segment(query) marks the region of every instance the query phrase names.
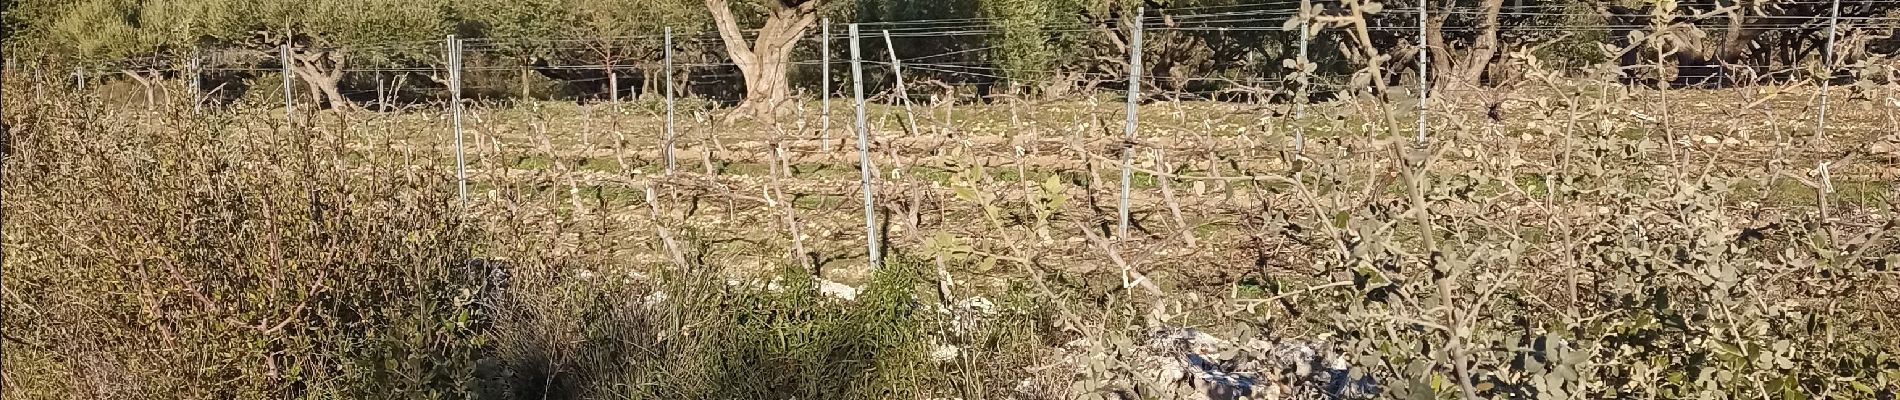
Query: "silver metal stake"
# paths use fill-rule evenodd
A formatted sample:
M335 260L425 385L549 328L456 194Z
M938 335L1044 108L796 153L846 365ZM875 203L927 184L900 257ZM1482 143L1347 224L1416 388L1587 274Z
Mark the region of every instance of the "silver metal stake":
M191 93L193 105L193 113L198 114L202 112L202 105L204 101L204 97L202 91L202 49L194 49L190 63L190 70L191 76L189 89Z
M1823 70L1826 75L1822 79L1816 130L1816 139L1825 140L1827 112L1828 108L1828 93L1834 73L1834 51L1840 6L1840 0L1833 0L1832 2L1827 32L1827 45L1823 48L1824 54L1824 61Z
M1426 119L1427 115L1426 103L1429 96L1428 75L1428 55L1429 47L1426 40L1427 2L1422 0L1418 4L1418 49L1417 53L1418 71L1417 118L1416 142L1421 145L1425 143L1426 137Z
M1308 61L1309 22L1311 18L1312 9L1311 0L1302 0L1299 28L1300 29L1297 60L1299 64L1296 69L1297 97L1294 101L1294 130L1295 136L1294 151L1295 155L1303 155L1304 139L1304 120L1306 104L1309 99L1308 86L1310 79L1307 69Z
M281 71L283 86L286 121L288 127L295 124L293 115L294 107L291 65L292 61L290 50L290 45L287 43L280 47L280 57Z
M827 17L821 20L821 84L820 88L821 96L821 129L820 136L822 153L830 155L830 106L831 91L829 75L830 67L830 44L829 21Z
M377 105L377 109L383 112L387 112L389 108L388 102L390 101L386 91L386 86L383 74L381 72L377 72L375 76L377 87L376 91Z
M44 96L43 74L44 66L42 61L35 61L34 66L32 69L32 78L35 101L43 101L45 97Z
M664 31L664 66L665 82L664 86L666 103L666 109L664 155L666 166L666 174L671 177L676 171L675 144L676 137L675 130L675 112L672 34L671 28L667 27Z
M865 223L870 267L874 269L881 265L881 252L879 248L874 201L871 168L868 146L868 137L863 86L859 28L856 23L848 25L848 32L851 39L850 47L856 123L855 127L858 139L862 188L864 203Z
M899 99L905 111L905 117L909 134L914 135L922 134L918 130L912 108L911 102L907 94L906 86L904 82L901 64L895 52L890 35L888 30L883 30L882 35L891 61L892 71L895 78L896 88Z
M1132 158L1138 120L1137 110L1140 90L1143 28L1143 20L1145 16L1145 7L1138 8L1134 18L1129 57L1129 77L1126 104L1125 138L1122 151L1121 187L1118 210L1119 218L1117 238L1125 241L1128 237L1131 181L1132 177Z
M454 133L457 177L458 183L458 196L462 203L466 206L468 200L467 177L465 165L465 158L464 141L462 129L462 113L463 109L462 96L462 42L453 35L448 35L446 40L449 52L449 66L451 101L450 107Z

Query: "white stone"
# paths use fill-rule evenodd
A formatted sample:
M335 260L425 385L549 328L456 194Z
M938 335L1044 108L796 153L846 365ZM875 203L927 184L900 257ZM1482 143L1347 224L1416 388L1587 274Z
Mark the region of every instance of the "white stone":
M965 299L957 303L957 308L983 315L994 315L996 306L989 300L980 296Z
M818 284L820 292L825 295L848 301L854 301L859 292L859 289L844 284L823 279L818 279Z
M941 363L953 360L960 355L960 348L954 345L944 344L939 344L933 348L929 355L933 361Z
M661 304L669 300L671 297L662 291L656 291L645 297L644 302L646 306L653 307Z

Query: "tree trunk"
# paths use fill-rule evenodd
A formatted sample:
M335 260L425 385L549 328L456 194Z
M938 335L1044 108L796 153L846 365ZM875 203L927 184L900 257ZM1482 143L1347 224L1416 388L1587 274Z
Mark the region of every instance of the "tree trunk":
M642 76L641 89L639 93L644 94L657 93L663 89L658 89L659 75L663 73L659 71L659 68L653 68L650 64L640 70Z
M314 91L313 96L321 95L329 108L340 109L353 108L354 104L341 95L338 86L348 57L335 51L324 50L320 51L306 49L293 54L291 68L295 74L309 84Z
M1448 82L1444 79L1456 75L1448 73L1452 70L1452 61L1455 57L1451 54L1451 50L1444 36L1443 29L1447 17L1443 12L1428 16L1426 30L1426 42L1430 72L1435 75L1430 83L1434 85L1443 85Z
M1429 17L1426 28L1426 41L1429 46L1434 90L1443 90L1458 87L1474 87L1478 85L1498 52L1499 15L1504 0L1483 0L1480 5L1483 13L1478 20L1478 31L1470 48L1460 57L1449 48L1443 34L1446 17L1441 14Z
M325 96L323 88L314 80L307 79L303 79L307 87L307 92L309 104L319 108L325 107Z
M1496 56L1499 45L1499 15L1503 0L1484 0L1482 3L1483 15L1479 22L1479 33L1470 52L1463 63L1456 72L1460 73L1459 82L1467 84L1476 84L1481 80L1487 68L1492 64L1491 60Z
M740 70L746 86L746 94L740 105L725 118L728 123L746 115L772 122L790 97L790 81L786 75L792 51L802 34L816 21L817 9L822 0L762 0L767 9L766 22L757 32L757 38L748 45L726 0L705 0L730 57Z
M145 107L147 111L153 110L155 106L154 86L156 81L159 77L158 73L154 70L136 71L138 70L123 70L122 72L136 81L142 87L145 99ZM150 76L144 75L150 72Z

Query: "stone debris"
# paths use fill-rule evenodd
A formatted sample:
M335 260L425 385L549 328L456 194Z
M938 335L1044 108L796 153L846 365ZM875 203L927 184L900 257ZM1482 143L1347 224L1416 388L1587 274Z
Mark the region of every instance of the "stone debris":
M1107 380L1113 388L1143 387L1165 399L1212 400L1283 400L1361 400L1374 398L1381 392L1378 383L1368 376L1352 374L1353 366L1342 356L1330 353L1331 345L1324 341L1297 339L1272 340L1254 339L1241 343L1225 340L1191 328L1157 330L1139 343L1133 360L1125 360L1129 376L1091 376L1090 361L1099 362L1103 356L1095 354L1101 347L1087 339L1079 339L1062 346L1071 372L1083 380ZM1018 390L1036 387L1026 382Z
M817 282L820 293L832 297L848 301L854 301L859 292L859 289L845 284L819 278Z
M1162 368L1179 368L1200 382L1195 387L1203 389L1200 398L1215 400L1242 399L1370 399L1378 393L1376 383L1368 377L1352 378L1351 366L1342 356L1330 354L1328 342L1299 339L1287 339L1276 342L1255 338L1243 344L1227 341L1191 328L1157 331L1146 346L1150 349L1173 359L1173 363Z
M986 298L978 296L964 299L956 303L956 307L960 310L983 316L991 316L995 315L995 304Z
M858 288L845 284L821 278L815 278L815 284L821 294L827 296L847 301L854 301L860 292ZM775 277L769 281L763 283L763 288L768 291L776 292L783 290L782 278ZM745 286L749 283L736 279L728 279L726 283L730 286ZM751 285L759 285L756 280Z
M935 344L928 356L934 361L940 363L948 362L957 358L961 353L961 348L957 346L949 344Z
M644 305L649 308L655 308L669 300L670 300L670 296L664 291L654 291L644 298Z

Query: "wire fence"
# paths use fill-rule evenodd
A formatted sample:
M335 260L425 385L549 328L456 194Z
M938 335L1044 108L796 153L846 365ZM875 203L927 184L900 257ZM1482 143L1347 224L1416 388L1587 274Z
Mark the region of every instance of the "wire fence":
M1495 11L1472 7L1388 8L1370 16L1357 27L1316 22L1322 18L1351 14L1339 3L1283 1L1173 8L1164 11L1024 27L994 17L862 22L854 25L892 42L890 63L875 45L861 63L887 72L902 64L912 86L967 87L1083 86L1088 92L1115 93L1132 76L1108 49L1086 49L1086 54L1046 55L1041 67L1008 64L999 53L1008 50L995 39L1009 34L1088 35L1128 51L1121 43L1137 29L1153 38L1150 64L1176 68L1189 63L1187 75L1172 71L1133 77L1151 96L1178 99L1290 98L1296 92L1319 94L1364 90L1369 81L1353 77L1372 65L1384 73L1370 80L1389 81L1395 91L1406 91L1405 80L1436 93L1481 93L1494 88L1429 85L1431 65L1445 66L1472 45L1461 37L1488 31L1482 24L1446 24L1447 19L1497 17L1511 20L1493 28L1522 47L1535 48L1576 36L1575 43L1613 46L1599 55L1580 54L1581 58L1609 58L1625 78L1676 87L1817 82L1824 87L1839 79L1860 77L1852 68L1891 54L1867 54L1868 42L1900 26L1897 15L1840 15L1840 0L1777 1L1777 8L1827 8L1832 15L1752 15L1726 28L1751 32L1804 32L1827 26L1821 54L1801 53L1794 57L1767 57L1773 44L1754 43L1756 55L1742 58L1710 56L1706 48L1662 47L1668 32L1698 28L1695 20L1715 10L1678 10L1669 14L1623 10L1583 10L1563 4L1512 5ZM335 94L350 101L402 108L447 100L452 85L478 101L507 97L630 99L655 92L737 100L736 86L743 84L742 67L723 55L720 34L703 28L698 32L579 38L473 38L450 41L404 41L325 47L293 47L281 56L276 49L202 49L186 53L119 60L73 69L74 88L114 75L189 76L199 91L233 91L234 80L284 72L292 64L312 67L312 74L336 74ZM862 38L815 36L827 27L808 29L793 58L762 63L786 63L804 77L843 66L842 44ZM800 79L799 89L839 96L853 78ZM323 65L301 59L331 54L397 54L401 57L365 57ZM875 91L890 91L900 75L884 72L869 75ZM1850 32L1859 52L1838 57L1834 54L1841 32ZM1379 49L1360 49L1352 42L1353 28L1364 28ZM1289 58L1327 64L1312 71L1282 67ZM1224 53L1204 56L1182 55L1181 45L1192 51ZM1364 65L1378 51L1392 61ZM660 90L661 83L681 83L675 91ZM755 41L758 30L744 30L739 35ZM1289 34L1312 24L1310 36ZM1434 38L1450 42L1419 50ZM1308 54L1309 42L1323 42L1322 48ZM1892 43L1877 50L1888 53L1900 48ZM1398 60L1411 58L1419 60L1416 68ZM1866 6L1865 1L1846 0L1849 6ZM281 91L300 90L289 81ZM1600 22L1579 25L1577 21L1593 18Z

